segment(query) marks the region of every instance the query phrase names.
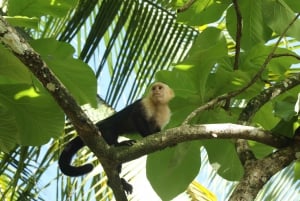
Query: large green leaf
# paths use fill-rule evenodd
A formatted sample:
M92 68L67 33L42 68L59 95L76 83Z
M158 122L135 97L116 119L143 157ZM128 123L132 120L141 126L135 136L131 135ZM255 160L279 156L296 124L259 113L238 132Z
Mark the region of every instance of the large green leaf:
M261 8L262 4L262 0L254 0L256 1L248 0L238 2L242 15L242 28L241 47L244 49L249 49L253 46L259 43L263 43L269 39L270 39L272 33L270 29L264 24L263 17L263 12L264 12ZM236 35L236 31L237 23L235 10L233 5L228 10L226 16L226 26L231 36L235 41Z
M274 147L269 146L264 144L253 141L248 141L249 145L250 145L251 149L254 153L257 158L260 159L261 159L274 151Z
M294 10L296 12L300 12L300 1L290 0L283 0L287 3L285 4L288 4L290 8Z
M9 24L12 26L24 27L29 28L38 29L39 21L39 19L35 17L29 18L30 17L18 16L12 17L8 16L4 18L9 22Z
M39 145L47 143L51 137L56 138L62 134L64 126L64 114L57 104L49 94L41 93L37 93L34 88L24 84L13 84L9 85L1 84L0 89L1 120L0 139L1 149L4 151L12 147L13 144L30 145ZM5 121L3 121L5 115L6 117Z
M205 96L206 90L205 90L207 79L213 68L216 63L222 58L227 56L228 52L227 47L226 40L224 36L220 30L216 28L208 28L202 32L197 38L190 50L190 53L187 58L183 62L179 63L176 67L184 72L189 73L192 82L194 82L193 84L199 88L199 94L202 101L203 101Z
M173 148L168 148L161 152L157 152L148 156L147 163L147 176L152 186L161 198L163 200L170 200L180 193L184 191L197 175L200 167L200 149L199 142L194 142L190 143L185 143L177 145Z
M211 164L214 170L216 170L219 175L228 180L235 181L236 181L240 180L242 176L244 171L236 152L235 148L234 143L228 140L223 140L217 139L219 140L206 140L202 141L203 144L208 154L210 164Z
M296 97L287 97L283 100L281 100L275 101L274 106L274 115L285 120L285 121L289 121L291 119L296 116L296 112L294 110L294 106L296 101Z
M264 0L263 3L263 14L264 20L271 29L278 34L281 35L283 32L295 17L295 14L289 6L282 0ZM289 36L293 37L300 41L300 20L296 20L296 21L289 29L285 35Z
M15 116L12 114L6 106L2 104L2 101L0 101L0 150L6 152L8 152L13 149L16 144L16 137L15 137L18 132L18 130L16 126L17 124ZM1 94L0 96L1 98Z
M66 15L68 11L76 5L77 1L73 0L54 0L56 1L50 0L9 0L8 3L8 14L11 16L21 16L38 17L48 15L59 17L62 17Z
M188 25L193 26L198 26L206 24L215 22L220 19L225 10L231 2L231 1L226 0L220 1L208 0L206 0L202 1L195 1L191 7L185 11L178 14L177 22L182 22Z
M16 57L9 51L6 49L1 45L0 46L0 53L1 57L0 68L0 83L7 82L20 83L24 83L28 84L32 83L31 74L20 60Z
M253 119L253 122L263 128L267 130L269 130L273 128L273 127L281 120L273 115L272 115L274 108L273 109L273 105L270 101L269 103L264 104L260 109L255 115Z
M31 44L34 48L37 51L41 54L42 58L49 66L55 74L62 82L76 99L80 104L90 103L92 106L96 107L96 95L97 85L95 76L93 72L89 66L78 59L73 59L74 50L72 46L66 43L60 42L53 39L42 39L40 40L31 41Z

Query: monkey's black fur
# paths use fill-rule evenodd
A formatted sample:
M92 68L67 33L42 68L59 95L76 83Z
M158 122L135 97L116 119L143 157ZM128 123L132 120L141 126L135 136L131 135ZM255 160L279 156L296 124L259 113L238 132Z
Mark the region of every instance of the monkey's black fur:
M117 138L121 135L127 133L138 133L143 137L160 131L161 129L156 123L155 119L147 117L146 113L145 108L141 99L127 107L104 120L97 123L96 124L105 140L109 145L113 145L117 146L130 144L131 140L118 143ZM72 157L85 145L79 136L78 136L69 142L61 154L59 160L59 165L61 170L65 175L72 176L79 176L90 172L93 168L93 164L88 164L81 166L72 166L71 163ZM123 182L123 187L127 192L126 186L130 185ZM133 190L128 189L129 192Z
M158 132L168 123L170 116L170 110L167 103L174 97L174 91L167 85L158 81L152 85L151 90L145 98L139 100L104 120L97 123L96 124L100 131L105 141L110 145L118 146L127 145L131 146L134 140L129 140L121 142L117 141L119 136L123 134L138 133L143 137ZM59 160L59 165L62 172L69 176L79 176L90 172L93 168L93 164L88 164L76 167L71 165L72 157L76 154L78 150L85 146L85 145L79 136L70 141L61 154ZM132 186L129 184L122 178L122 185L124 190L128 193L132 193ZM121 170L121 163L118 168L119 173Z

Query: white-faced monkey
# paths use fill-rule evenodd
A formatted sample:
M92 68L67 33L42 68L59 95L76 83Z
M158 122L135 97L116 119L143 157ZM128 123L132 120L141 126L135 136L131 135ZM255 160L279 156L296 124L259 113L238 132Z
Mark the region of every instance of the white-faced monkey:
M108 144L117 146L124 145L131 145L135 141L130 140L118 142L118 136L137 132L143 137L160 131L169 121L171 113L168 104L170 100L174 97L174 91L167 85L160 82L156 82L151 87L151 89L147 96L137 101L104 120L97 122L96 125L99 129L103 137ZM71 165L72 158L78 150L85 146L85 145L79 136L78 136L68 143L61 154L59 160L59 166L62 172L69 176L79 176L90 172L93 168L93 164L88 164L76 167ZM132 186L123 179L122 180L123 189L128 193L132 193ZM121 163L120 165L120 172L121 170Z

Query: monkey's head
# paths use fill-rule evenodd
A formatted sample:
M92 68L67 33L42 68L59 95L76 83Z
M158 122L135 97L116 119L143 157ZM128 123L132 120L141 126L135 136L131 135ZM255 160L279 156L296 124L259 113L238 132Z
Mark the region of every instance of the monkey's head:
M153 103L158 104L166 104L174 97L174 93L172 89L167 85L161 82L154 82L156 83L152 84L151 89L149 93L149 96L153 102Z

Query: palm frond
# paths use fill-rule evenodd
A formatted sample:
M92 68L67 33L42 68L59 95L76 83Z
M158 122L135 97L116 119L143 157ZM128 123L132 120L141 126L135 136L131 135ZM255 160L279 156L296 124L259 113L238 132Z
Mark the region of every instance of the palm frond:
M165 69L169 69L172 63L176 63L182 60L185 56L193 40L197 34L195 30L187 26L176 23L174 12L167 10L159 5L149 1L126 0L126 1L117 0L113 2L106 0L98 2L81 0L74 11L70 11L69 15L62 19L48 20L44 30L44 36L55 36L61 40L77 44L77 51L81 59L93 67L96 75L99 79L100 86L108 86L102 93L108 103L114 107L118 104L125 89L128 93L126 99L128 105L142 93L144 89L153 79L156 72Z

